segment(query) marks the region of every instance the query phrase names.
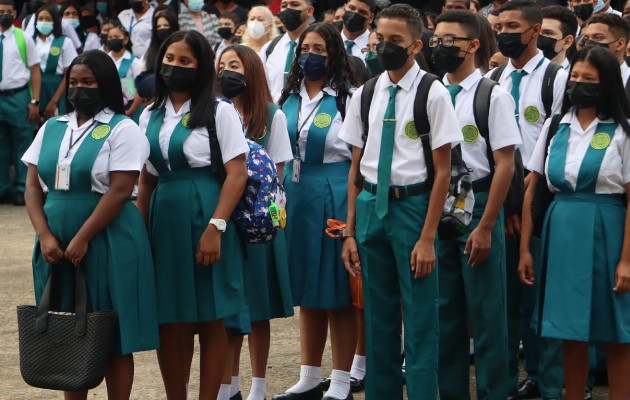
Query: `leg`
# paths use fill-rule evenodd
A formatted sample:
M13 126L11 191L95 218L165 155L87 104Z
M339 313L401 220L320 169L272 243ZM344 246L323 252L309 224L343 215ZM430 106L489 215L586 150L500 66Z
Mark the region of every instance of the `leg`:
M11 139L12 147L11 146L12 156L11 161L15 167L16 173L13 189L14 192L24 193L27 168L21 161L23 155L31 144L33 137L34 127L28 120L28 105L30 101L30 95L27 89L21 92L11 96L6 96L13 108L14 117L10 120Z
M301 307L299 319L300 321L300 337L301 359L301 364L309 366L321 367L322 359L327 336L328 324L328 319L326 310L315 309L311 308Z
M87 400L88 392L89 391L84 391L80 392L64 392L64 400Z
M522 319L523 315L522 302L522 286L519 280L517 271L519 258L519 242L506 238L506 287L508 334L508 372L509 376L508 383L509 396L517 395L519 374L519 347L522 335Z
M343 308L328 310L328 319L330 324L333 365L333 370L331 376L331 385L326 395L338 399L345 399L348 395L350 391L350 371L352 364L356 342L356 329L355 310L352 306Z
M12 192L12 185L9 178L9 169L12 162L12 156L11 149L12 145L10 132L11 132L9 125L5 121L0 121L0 197L9 196ZM0 98L0 105L2 101Z
M605 345L608 371L610 393L609 394L611 400L626 400L630 398L630 381L628 378L627 374L630 369L630 344L626 343L622 344L618 343L609 343Z
M351 369L351 389L355 392L362 391L364 388L364 382L366 370L365 366L366 362L365 357L365 324L364 309L355 309L357 328L357 343Z
M197 324L200 346L200 388L199 399L202 400L216 399L219 389L228 353L228 341L222 318L218 320L200 323Z
M356 309L357 329L357 344L355 350L355 354L361 356L365 356L365 345L366 347L365 338L365 321L364 310L360 310Z
M119 400L129 399L132 389L134 374L134 360L132 354L124 356L117 356L113 357L109 364L105 377L107 386L108 399Z
M582 342L567 340L563 341L563 359L565 379L566 395L566 400L583 400L584 396L584 390L587 380L589 365L588 342Z
M226 329L227 341L227 346L226 359L222 373L222 376L219 393L217 400L229 400L231 390L232 374L234 366L236 349L240 342L242 345L242 336L237 334L231 329ZM237 359L236 364L238 365L239 361Z
M158 360L166 392L166 396L168 400L185 400L187 395L186 390L186 386L190 368L190 359L192 355L190 348L194 342L194 334L193 325L188 323L177 323L160 325L160 347L157 351Z
M265 378L270 346L270 325L269 321L252 322L252 332L249 336L249 347L252 372L252 377Z

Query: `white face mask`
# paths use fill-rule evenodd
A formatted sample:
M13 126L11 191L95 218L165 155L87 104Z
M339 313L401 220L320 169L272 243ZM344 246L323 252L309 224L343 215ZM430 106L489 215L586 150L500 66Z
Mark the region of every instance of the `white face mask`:
M250 37L255 40L257 40L261 38L265 35L266 31L266 29L265 25L258 21L249 21L247 25L247 32Z

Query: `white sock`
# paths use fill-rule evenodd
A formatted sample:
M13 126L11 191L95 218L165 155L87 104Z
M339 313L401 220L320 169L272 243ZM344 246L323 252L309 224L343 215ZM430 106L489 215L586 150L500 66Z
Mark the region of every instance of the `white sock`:
M346 399L350 391L350 372L339 370L333 369L331 373L331 384L329 389L326 393L326 396L342 400Z
M253 377L250 392L248 396L247 400L264 400L266 396L266 378L259 378Z
M319 385L321 378L321 367L301 365L300 379L297 384L287 390L287 392L294 393L302 393L312 389Z
M188 397L189 387L189 383L186 383L186 400Z
M469 342L469 354L472 355L474 354L474 340L471 338Z
M366 360L365 356L355 354L354 357L351 370L351 377L360 380L364 379L366 371Z
M217 398L217 400L229 400L230 398L230 391L231 385L229 384L221 384L220 387Z
M230 393L230 397L232 397L236 395L240 390L239 377L237 376L232 376L231 379L231 383L230 387L231 387Z

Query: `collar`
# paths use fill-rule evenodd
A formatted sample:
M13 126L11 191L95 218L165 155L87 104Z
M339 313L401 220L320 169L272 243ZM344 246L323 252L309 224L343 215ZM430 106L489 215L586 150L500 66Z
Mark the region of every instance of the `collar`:
M14 32L14 28L16 28L12 25L11 27L4 32L0 32L3 36L4 34L4 38L8 38L12 36Z
M148 18L152 18L152 17L154 13L154 9L152 5L150 3L150 6L148 10L138 19L135 18L135 11L134 13L132 9L131 12L131 16L133 20L138 21L136 22L142 21Z
M356 43L357 41L361 41L362 38L367 35L369 38L369 36L371 32L367 29L366 30L354 39L349 39L344 33L342 29L341 33L342 41L345 43L346 40L351 40Z
M538 66L541 61L544 57L541 51L538 51L536 55L529 60L522 69L530 76ZM508 74L513 71L517 70L512 63L512 61L510 60L504 72Z
M568 71L570 67L570 63L568 59L569 58L565 58L560 65L561 65L564 70Z
M129 59L133 57L132 56L131 53L127 50L126 49L122 56L118 61L125 59ZM113 53L111 51L107 54L113 59L114 59Z
M566 124L570 124L570 129L582 135L595 130L597 125L600 123L612 123L615 121L612 119L601 120L597 116L586 129L583 129L577 116L577 113L575 107L572 107L569 112L567 112L561 120L561 123Z
M414 82L416 78L421 70L416 61L413 65L409 70L397 84L395 84L405 91L409 93L414 86ZM380 90L385 90L394 84L390 79L387 70L382 74L383 78Z
M89 120L80 127L78 125L77 117L77 113L74 111L68 114L62 116L58 118L58 121L63 122L67 122L68 127L73 130L82 129L88 127L95 120L100 123L107 124L109 123L114 114L114 112L108 108L107 108L96 114L96 116Z
M469 91L479 80L481 80L482 76L479 70L475 68L475 71L468 76L461 82L459 84L465 91ZM443 79L443 83L447 86L451 84L448 80L447 75L445 75Z
M165 107L165 117L170 117L168 118L176 117L180 117L184 115L189 112L190 112L191 105L191 101L190 99L185 102L182 106L178 112L175 112L173 105L169 97L166 102Z
M36 43L39 42L45 44L52 42L53 38L54 38L53 34L47 35L49 36L44 37L44 39L41 39L40 34L36 35Z
M626 74L630 73L629 70L629 68L625 61L626 60L622 61L621 66L620 64L620 69L622 77L623 78ZM625 82L623 82L624 84L625 86Z
M324 87L321 92L317 94L313 99L309 98L308 93L307 93L304 81L302 81L299 94L301 98L302 98L307 102L309 102L318 101L324 93L328 95L336 97L338 92L329 86Z

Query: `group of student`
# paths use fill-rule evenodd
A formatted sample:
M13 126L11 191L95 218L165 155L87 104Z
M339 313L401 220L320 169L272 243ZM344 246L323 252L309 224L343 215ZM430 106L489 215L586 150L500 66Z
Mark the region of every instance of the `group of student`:
M577 4L544 7L533 0L495 1L487 17L471 11L467 0L445 0L443 12L430 23L415 7L396 3L377 12L375 0L347 0L338 23L313 23L312 0L281 0L281 33L267 7L253 7L240 33L236 13L210 17L192 0L185 1L174 10L142 0L120 13L97 49L77 54L74 42L60 34L64 26L54 6L35 10L34 41L26 34L24 63L3 63L0 97L0 121L16 128L16 113L43 123L34 140L26 143L16 167L25 177L25 203L37 236L33 258L35 294L39 302L51 268L62 270L62 310L72 310L74 268L85 268L92 309L116 311L120 330L105 379L109 398L129 398L133 381L133 352L156 350L167 399L186 399L196 334L200 345L199 399L242 399L239 382L240 351L244 335L248 335L253 380L248 400L265 400L271 319L289 317L299 306L300 380L273 400L353 399L353 392L364 390L368 400L402 399L404 381L408 399L469 399L469 338L473 338L477 399L561 399L564 385L567 400L590 399L589 352L605 354L611 400L630 399L630 383L623 375L630 367L630 222L626 215L626 192L630 189L628 68L624 59L630 36L629 22L611 12L582 12ZM248 139L262 145L275 164L287 196L287 225L271 243L244 243L230 217L246 187ZM439 226L451 180L452 159L459 153L470 173L474 195L473 219L465 234L439 238ZM21 60L12 0L0 0L0 31L3 59ZM332 347L331 377L322 377L322 360L329 327ZM330 218L346 222L338 241L325 233ZM519 384L519 343L523 341L527 378ZM86 399L87 393L65 392L65 399ZM360 283L362 296L350 291Z

